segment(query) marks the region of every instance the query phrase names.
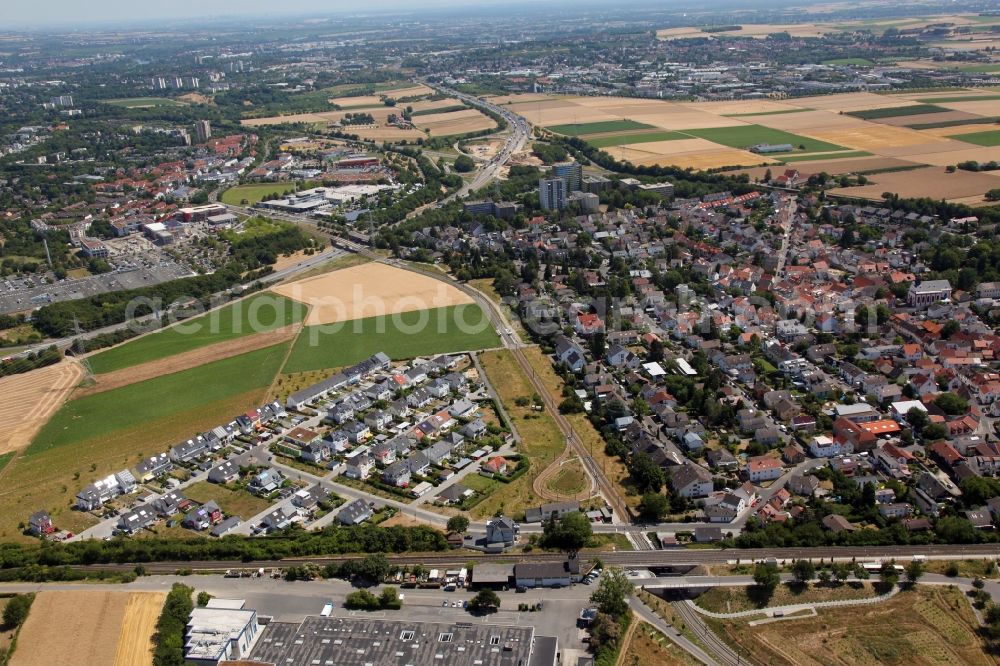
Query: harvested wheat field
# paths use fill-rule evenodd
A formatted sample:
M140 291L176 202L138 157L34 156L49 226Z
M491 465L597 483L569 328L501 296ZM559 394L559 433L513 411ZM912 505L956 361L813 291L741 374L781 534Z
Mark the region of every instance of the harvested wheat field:
M74 395L74 399L119 388L162 376L201 366L205 364L265 348L292 340L301 328L301 324L294 324L274 330L240 337L173 355L166 358L148 362L95 376L93 383L81 388Z
M687 103L680 105L722 115L739 115L769 113L788 111L795 111L802 107L792 101L785 102L766 100L741 100L737 101L727 101L692 103Z
M18 648L11 661L11 666L52 666L58 664L71 664L75 666L107 666L116 663L116 655L124 624L124 618L131 594L127 592L95 591L43 591L38 593L19 635Z
M964 134L997 130L998 124L991 122L979 123L947 127L924 129L919 130L923 133L941 137Z
M152 666L152 652L154 647L152 639L156 629L156 624L165 601L165 593L157 592L132 592L129 596L125 611L125 616L119 637L113 666Z
M429 130L433 135L442 136L480 131L496 127L496 123L490 118L475 109L464 109L459 111L431 114L414 117L414 123L421 128Z
M873 93L860 92L800 98L795 100L795 105L816 109L828 110L836 112L848 112L918 105L916 102L890 95L880 95Z
M955 200L976 197L981 202L983 193L992 188L1000 186L1000 178L986 173L977 173L959 170L953 173L947 173L943 167L929 167L913 170L870 175L871 184L859 187L829 189L829 194L853 196L875 200L881 199L884 192L889 191L896 193L903 197L929 197L935 199Z
M471 303L472 299L461 291L439 280L377 262L373 262L275 287L272 291L312 307L304 324L310 326L399 313Z
M946 140L930 135L926 135L914 130L870 123L866 123L858 126L839 129L815 129L802 132L804 135L824 141L858 150L866 150L892 156L896 155L895 149L921 145L930 145L941 143Z
M657 38L663 40L670 40L694 38L711 38L716 39L730 37L743 37L764 38L771 34L782 32L786 32L793 37L819 37L829 32L837 32L833 26L829 25L810 23L800 24L747 24L741 25L739 30L735 30L715 33L705 32L699 27L685 27L657 30Z
M771 171L773 175L779 175L783 169L794 169L806 177L813 174L824 172L831 175L837 175L853 173L862 173L875 170L911 167L916 167L920 164L899 159L878 157L870 157L835 159L831 158L820 160L795 162L782 167L757 167L741 170L740 173L746 173L753 179L763 178L767 171Z
M250 118L241 120L241 124L248 127L252 127L272 125L288 123L324 123L334 122L342 116L344 112L333 111L328 112L292 114L259 118Z
M1000 116L1000 103L996 100L967 100L969 101L949 102L938 105L955 111L959 111L986 117L991 117Z
M61 363L29 372L0 379L0 395L4 396L0 404L0 454L22 449L28 445L40 429L62 405L81 378L83 373L79 363L67 359Z
M963 142L955 141L950 144L953 149L946 151L938 151L914 154L910 159L928 164L941 166L954 165L964 161L972 160L983 162L996 160L1000 162L1000 146L987 147L983 146L975 147ZM993 172L981 172L985 175L997 175Z
M403 129L390 126L388 127L352 127L345 130L347 133L356 135L363 139L378 141L393 141L414 140L426 138L426 134L418 129Z
M342 97L329 99L329 103L344 109L348 109L357 107L380 106L384 106L383 102L381 97L376 95L362 95L364 96Z

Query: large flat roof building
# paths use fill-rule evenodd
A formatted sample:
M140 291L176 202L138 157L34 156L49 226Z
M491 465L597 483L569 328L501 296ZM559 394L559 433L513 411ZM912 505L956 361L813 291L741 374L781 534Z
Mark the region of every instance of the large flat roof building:
M496 666L518 666L537 663L531 660L535 639L533 627L492 625L475 622L419 622L404 620L309 616L300 623L271 622L265 629L249 657L252 661L285 666L312 666L316 664L336 666L396 666L400 664L447 666L469 666L473 664ZM546 643L539 651L550 652ZM543 666L555 664L551 661Z
M221 661L239 659L247 656L261 634L256 611L251 609L244 609L244 600L226 599L211 599L207 607L197 607L193 609L186 629L185 646L185 661L204 666L214 666Z

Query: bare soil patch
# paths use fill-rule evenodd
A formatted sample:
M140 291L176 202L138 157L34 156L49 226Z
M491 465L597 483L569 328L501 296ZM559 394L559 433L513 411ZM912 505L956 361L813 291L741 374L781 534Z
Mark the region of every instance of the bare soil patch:
M108 391L151 379L164 375L171 374L227 358L258 350L291 340L301 327L300 323L274 330L245 336L192 350L154 361L99 375L94 378L94 383L78 390L75 394L75 398Z
M22 449L28 445L40 429L62 405L84 374L77 361L67 360L61 363L29 372L0 379L0 425L0 454Z
M971 120L976 120L982 117L975 114L959 111L945 112L905 116L900 116L878 119L873 122L881 124L900 127L918 124L927 124Z
M278 286L272 291L311 306L305 325L328 324L375 316L391 315L410 311L444 307L473 302L471 298L454 287L432 278L377 262L373 262Z

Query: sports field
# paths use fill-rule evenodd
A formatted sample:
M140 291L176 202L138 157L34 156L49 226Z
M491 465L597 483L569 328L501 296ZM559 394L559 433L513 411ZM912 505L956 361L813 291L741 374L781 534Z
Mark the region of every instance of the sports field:
M303 304L273 293L265 292L249 297L200 316L179 323L171 327L149 334L89 357L89 361L94 374L106 373L164 358L210 345L257 333L272 331L302 321L308 308Z
M403 359L426 355L500 347L501 343L487 316L477 304L468 304L359 319L332 324L305 327L295 342L283 372L290 373L341 367L360 361L381 350L394 359Z

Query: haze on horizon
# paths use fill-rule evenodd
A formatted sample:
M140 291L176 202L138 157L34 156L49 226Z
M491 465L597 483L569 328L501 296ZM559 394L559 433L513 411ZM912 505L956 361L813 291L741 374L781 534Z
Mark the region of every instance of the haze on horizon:
M138 3L133 0L97 0L84 4L76 0L51 0L43 5L22 0L9 0L10 4L4 7L4 27L36 27L136 23L151 21L165 21L178 22L201 18L207 19L230 18L281 17L312 14L319 16L341 13L365 14L426 9L470 9L470 2L461 0L418 0L412 3L401 0L372 0L362 3L345 0L215 0L174 0L168 4ZM498 5L498 0L474 0L475 6L488 7Z

